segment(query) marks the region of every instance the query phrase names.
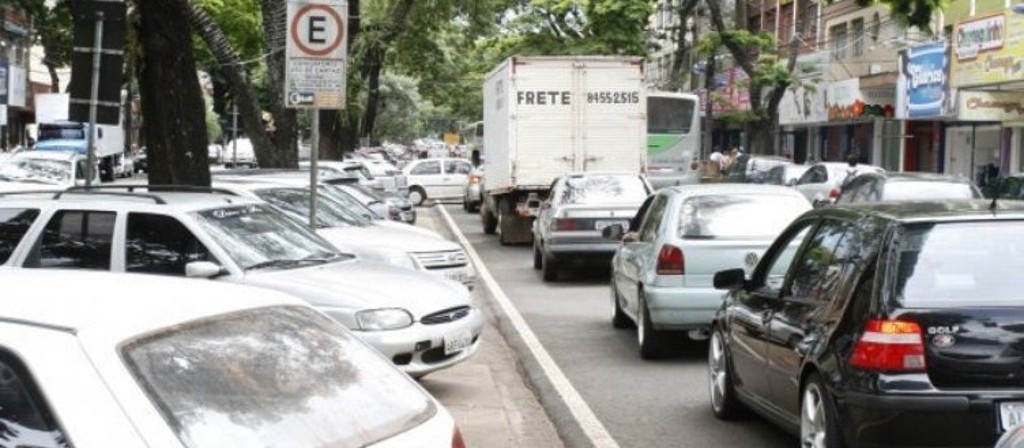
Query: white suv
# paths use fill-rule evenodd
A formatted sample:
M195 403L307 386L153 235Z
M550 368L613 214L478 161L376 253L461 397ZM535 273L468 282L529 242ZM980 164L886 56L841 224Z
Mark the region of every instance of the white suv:
M477 350L483 322L466 289L459 284L424 273L359 259L339 252L330 243L267 204L242 197L221 194L162 191L138 192L146 187L71 190L59 195L29 194L0 195L0 264L11 267L81 269L205 278L269 288L296 295L341 322L411 375L420 376L464 361Z

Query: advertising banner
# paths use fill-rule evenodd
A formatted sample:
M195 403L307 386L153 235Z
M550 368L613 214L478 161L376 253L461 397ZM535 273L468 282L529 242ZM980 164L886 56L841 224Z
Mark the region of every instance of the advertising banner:
M1020 92L972 91L959 91L957 119L961 121L1000 121L1004 122L1015 121L1024 121L1024 93Z
M947 43L941 42L916 46L900 52L899 74L896 91L896 119L941 118L949 112L950 98L948 69L949 65L949 49Z
M828 119L825 106L825 91L827 87L826 83L813 84L805 83L793 88L787 89L779 105L779 124L784 125L800 125L824 122Z
M957 88L978 86L1024 80L1024 15L1004 11L995 15L971 19L955 25L951 70L952 86Z
M26 107L27 95L27 73L25 69L15 66L10 66L8 72L9 76L8 87L8 105L22 108Z

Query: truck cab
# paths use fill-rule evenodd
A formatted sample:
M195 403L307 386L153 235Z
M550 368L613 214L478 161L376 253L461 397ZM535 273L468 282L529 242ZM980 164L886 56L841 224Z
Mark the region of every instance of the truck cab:
M48 123L40 123L38 129L38 138L34 150L46 152L71 152L87 156L89 124L69 121L60 121ZM95 144L95 156L100 168L100 178L104 181L113 181L115 174L114 170L118 157L122 155L123 147L123 131L117 126L108 126L100 125L96 127Z

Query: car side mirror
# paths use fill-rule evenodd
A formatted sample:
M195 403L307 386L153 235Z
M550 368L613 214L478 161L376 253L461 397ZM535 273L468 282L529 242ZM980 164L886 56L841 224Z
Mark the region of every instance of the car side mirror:
M790 180L786 182L786 186L792 187L797 185L798 180L796 179L790 179Z
M640 240L639 235L639 233L635 232L628 232L623 235L622 240L625 243L631 243L636 242Z
M550 202L546 201L542 203L540 207L543 210L547 210L551 208L552 206Z
M197 261L195 262L190 262L185 265L185 274L187 278L199 278L210 279L224 274L225 270L221 266L209 261Z
M815 199L812 203L812 207L816 209L818 209L826 207L832 204L829 200L821 199Z
M621 241L625 235L625 231L623 227L618 224L614 224L603 228L601 233L603 238L606 239L618 241Z
M724 290L731 290L740 288L744 286L746 282L746 275L743 269L738 268L716 272L713 278L713 284L714 288Z

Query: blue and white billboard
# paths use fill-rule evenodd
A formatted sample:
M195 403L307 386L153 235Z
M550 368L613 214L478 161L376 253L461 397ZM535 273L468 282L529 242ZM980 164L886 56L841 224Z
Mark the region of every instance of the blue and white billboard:
M897 102L896 119L916 119L939 118L946 116L950 109L949 66L949 48L946 42L935 42L912 47L900 52L900 73L897 83Z

